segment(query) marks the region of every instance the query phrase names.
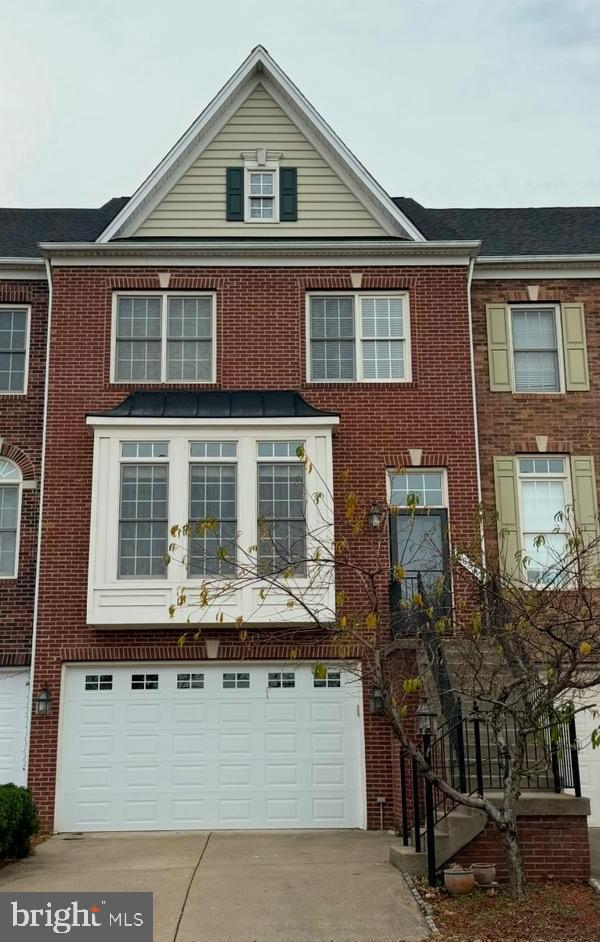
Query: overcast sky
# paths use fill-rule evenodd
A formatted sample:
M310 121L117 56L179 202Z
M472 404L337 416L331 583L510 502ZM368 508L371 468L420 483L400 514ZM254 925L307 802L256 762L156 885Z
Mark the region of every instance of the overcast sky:
M261 42L334 129L391 195L411 196L428 206L600 205L600 0L311 0L266 2L239 0L0 0L0 206L98 206L113 196L131 194L254 47Z

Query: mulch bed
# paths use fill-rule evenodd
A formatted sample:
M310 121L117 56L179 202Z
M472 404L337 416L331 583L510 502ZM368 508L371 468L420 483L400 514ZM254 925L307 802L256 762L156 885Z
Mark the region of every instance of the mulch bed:
M419 892L432 908L435 922L440 931L439 942L598 942L600 938L600 895L588 884L551 882L531 885L526 890L526 899L520 904L513 902L504 890L475 891L463 897L452 898L444 890L433 890L425 884L419 885Z

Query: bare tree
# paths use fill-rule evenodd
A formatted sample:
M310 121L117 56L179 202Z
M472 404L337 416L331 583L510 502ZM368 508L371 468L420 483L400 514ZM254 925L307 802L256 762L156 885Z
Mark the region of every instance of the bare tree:
M469 546L454 546L440 571L441 540L451 546L449 534L428 526L429 511L410 494L404 507L362 507L346 473L343 477L342 511L334 529L333 498L301 447L296 454L306 473L296 498L311 510L312 527L307 526L308 515L282 526L278 520L259 519L257 545L245 546L242 533L232 533L223 522L211 517L171 527L170 556L186 563L190 576L203 579L199 589L180 588L176 608L185 606L190 613L180 643L200 636L204 626L220 624L234 628L250 654L266 629L254 627L264 603L271 602L270 633L291 644L292 658L301 656L292 643L324 633L340 660L359 652L362 681L378 693L395 738L415 761L420 772L449 802L483 811L502 836L506 848L512 897L520 899L523 893L523 869L517 829L518 800L523 790L546 774L562 745L556 733L578 709L577 694L600 683L600 578L598 541L575 525L570 510L556 518L556 539L536 537L532 553L506 560L501 533L497 554L484 556L480 523L489 524L493 517L482 512ZM497 755L502 757L501 802L456 785L454 776L441 774L415 734L414 701L425 694L435 697L447 728L461 721L453 711L458 699L467 710L475 708ZM252 586L259 600L255 612L225 614L236 591ZM318 663L313 669L318 677L326 668ZM390 555L390 535L398 537Z

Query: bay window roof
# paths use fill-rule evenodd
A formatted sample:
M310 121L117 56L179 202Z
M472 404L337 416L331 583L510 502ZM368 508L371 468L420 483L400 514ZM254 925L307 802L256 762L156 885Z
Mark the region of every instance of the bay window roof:
M88 413L88 415L109 418L153 419L158 418L192 418L210 419L255 418L259 419L286 418L337 417L338 413L318 409L306 401L296 390L204 390L170 389L156 391L138 390L131 393L118 405L109 410Z

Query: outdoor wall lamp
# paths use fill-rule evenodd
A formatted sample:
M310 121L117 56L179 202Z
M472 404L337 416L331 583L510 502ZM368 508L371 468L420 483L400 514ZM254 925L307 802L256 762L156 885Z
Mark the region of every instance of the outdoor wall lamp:
M379 715L383 713L385 708L385 699L382 690L378 687L373 687L370 696L369 702L370 714Z
M49 716L52 712L52 697L47 687L43 687L38 694L35 702L36 714L39 716Z
M417 723L417 731L422 735L431 734L434 728L434 725L437 713L430 708L426 699L424 699L419 705L415 712L415 716Z
M384 515L384 508L376 501L372 503L367 516L367 522L370 528L377 531L381 526Z

